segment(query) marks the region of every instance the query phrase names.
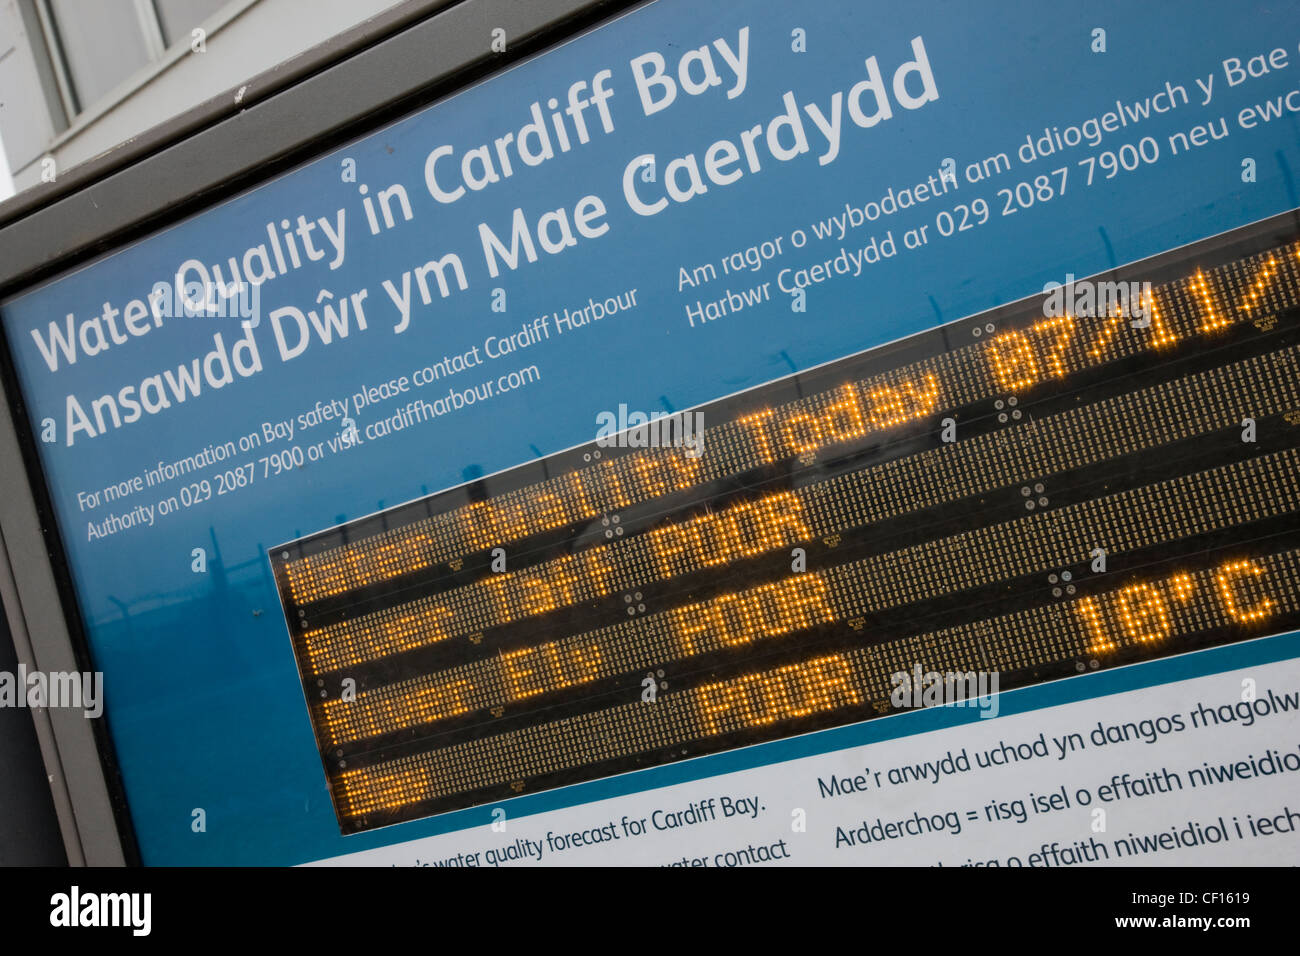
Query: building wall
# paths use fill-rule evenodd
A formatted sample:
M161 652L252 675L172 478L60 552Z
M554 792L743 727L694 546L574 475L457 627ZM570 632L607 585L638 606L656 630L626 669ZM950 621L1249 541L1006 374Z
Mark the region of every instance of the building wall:
M0 128L10 169L15 170L29 165L44 153L66 121L55 103L57 114L52 113L48 100L51 95L57 97L52 74L42 77L42 65L36 56L43 48L43 38L33 32L39 25L29 22L19 0L0 0Z
M397 4L399 0L231 0L198 25L204 32L204 53L193 50L190 35L182 35L173 23L174 43L68 121L51 68L35 0L0 0L0 81L0 126L17 190L41 182L44 157L53 157L56 171L63 172L211 98L227 94L235 97L242 83Z

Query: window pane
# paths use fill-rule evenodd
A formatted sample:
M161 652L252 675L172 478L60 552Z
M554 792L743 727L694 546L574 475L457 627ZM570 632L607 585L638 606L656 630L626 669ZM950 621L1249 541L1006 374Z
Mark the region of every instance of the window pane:
M148 52L133 0L52 0L51 5L71 79L82 110L86 109L119 83L148 62Z
M227 0L153 0L158 13L165 44L169 47L177 43L189 43L192 29L198 26L226 4Z

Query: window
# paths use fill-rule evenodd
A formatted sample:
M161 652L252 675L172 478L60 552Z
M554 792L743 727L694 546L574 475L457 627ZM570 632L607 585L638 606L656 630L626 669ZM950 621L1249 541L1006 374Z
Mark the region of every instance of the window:
M192 30L223 7L227 0L38 0L37 7L58 72L60 90L68 114L74 116L88 109L135 72L163 55L165 50L177 44L189 44Z
M72 99L70 113L80 113L125 79L150 61L150 50L139 20L135 0L98 0L90 4L83 0L49 0L47 5L52 17L60 57Z

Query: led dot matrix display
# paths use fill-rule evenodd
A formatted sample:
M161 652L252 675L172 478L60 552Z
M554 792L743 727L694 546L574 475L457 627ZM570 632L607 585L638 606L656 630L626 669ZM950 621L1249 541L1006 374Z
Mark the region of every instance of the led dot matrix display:
M1142 284L1130 311L1113 301L1089 315L1051 314L1038 296L704 406L703 455L684 449L586 446L271 549L270 555L341 830L350 832L894 712L890 691L897 673L998 671L1002 689L1273 632L1300 622L1300 241L1250 227L1095 280ZM493 549L505 550L506 568L493 567Z

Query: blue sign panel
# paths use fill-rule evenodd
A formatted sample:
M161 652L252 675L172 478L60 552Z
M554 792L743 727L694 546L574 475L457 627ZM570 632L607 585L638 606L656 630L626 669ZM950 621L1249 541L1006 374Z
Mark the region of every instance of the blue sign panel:
M485 805L343 836L307 694L270 548L593 442L602 427L692 408L901 339L1298 207L1300 10L1262 3L1181 5L1176 12L1115 2L1070 9L995 4L979 12L937 0L908 5L756 0L715 6L660 0L2 305L4 321L97 668L104 672L106 715L146 864L294 864L491 822ZM520 797L513 815L574 804L611 791L569 788ZM732 767L721 754L690 765L698 777ZM1204 310L1233 308L1211 287Z

